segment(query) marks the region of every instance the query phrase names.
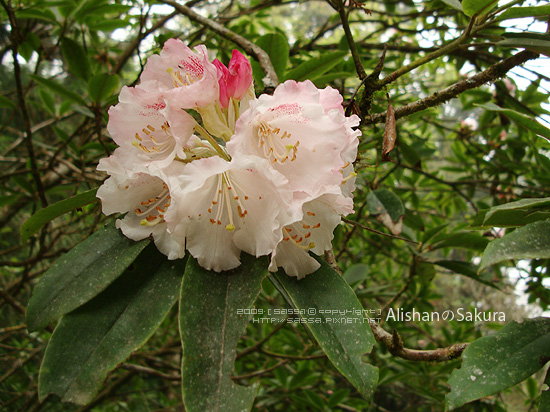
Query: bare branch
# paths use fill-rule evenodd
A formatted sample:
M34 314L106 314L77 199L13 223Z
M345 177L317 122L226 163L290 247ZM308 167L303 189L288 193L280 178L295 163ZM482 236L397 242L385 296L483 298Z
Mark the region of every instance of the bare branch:
M509 70L528 61L540 57L536 53L526 50L519 53L489 67L485 70L469 78L460 81L451 86L446 88L427 97L402 107L395 109L396 119L439 105L456 97L467 90L476 88L505 76ZM375 124L385 122L387 112L366 116L363 121L363 124Z
M264 50L250 41L216 22L200 15L196 13L188 7L180 4L172 0L159 0L159 2L172 6L180 13L186 16L190 19L206 26L223 37L233 42L243 48L246 52L254 57L259 63L262 69L266 74L266 78L264 78L264 83L266 87L277 87L279 80L269 56Z

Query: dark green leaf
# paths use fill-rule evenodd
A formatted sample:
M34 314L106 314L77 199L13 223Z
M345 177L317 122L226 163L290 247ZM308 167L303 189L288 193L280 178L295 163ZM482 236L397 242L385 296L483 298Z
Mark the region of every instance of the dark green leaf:
M510 233L499 239L492 241L487 247L483 255L480 267L482 269L505 260L512 259L531 259L550 258L550 220L531 223Z
M349 285L352 286L366 279L369 275L369 266L365 264L355 264L347 268L343 275L344 278Z
M490 10L490 5L497 3L497 0L462 0L462 8L465 14L471 17L478 13L482 11L486 13Z
M41 9L35 8L27 8L29 9L17 10L16 9L15 14L18 19L31 19L44 20L50 22L56 22L56 17L54 13L50 10L46 8Z
M69 98L80 105L85 106L86 104L82 98L78 95L70 90L66 88L55 80L43 78L41 76L31 75L29 76L38 83L50 89L55 93L60 94L64 96Z
M510 118L520 125L533 132L550 140L550 129L537 122L536 120L528 116L510 109L505 109L498 106L492 103L485 104L479 104L479 106L487 110L499 112L503 113Z
M218 273L204 269L193 258L189 259L181 289L179 322L183 349L182 356L182 392L186 410L190 412L226 412L247 411L251 410L258 386L246 387L234 384L231 380L236 353L236 346L252 315L244 314L244 310L251 309L261 289L261 283L267 272L268 262L265 257L259 259L243 254L241 265L234 270Z
M405 210L401 201L395 194L386 189L378 189L368 193L367 200L368 210L370 214L375 215L388 214L391 218L393 222L398 222L400 218L404 215Z
M474 221L471 228L506 227L517 227L540 220L545 220L550 218L550 198L537 198L533 199L523 199L494 207L479 212Z
M61 42L61 48L64 59L68 65L69 71L77 77L86 81L90 78L91 72L90 65L86 51L79 43L69 38L64 37Z
M88 91L91 98L94 102L99 103L103 102L110 97L119 89L120 85L120 80L117 75L99 74L91 78L88 84Z
M302 318L306 320L306 324L335 367L353 384L365 399L370 400L374 391L378 377L377 368L362 361L361 356L370 352L375 342L367 320L363 317L363 308L352 290L343 278L337 273L324 261L318 259L322 265L320 269L300 280L288 276L282 272L277 272L274 276L274 280L280 284L296 308L304 311ZM320 313L329 310L340 310L345 315L330 313Z
M541 395L539 408L539 412L550 412L550 371L547 371L544 383L547 385L547 389L542 392Z
M448 247L456 247L468 249L473 250L482 250L486 247L488 243L488 239L479 234L475 233L463 232L459 232L450 234L444 239L433 244L432 249L436 249Z
M491 282L484 279L479 275L476 267L471 263L462 261L444 260L440 260L433 263L436 265L442 267L475 280L476 281L496 289L501 290Z
M275 71L280 81L284 78L289 55L289 47L286 37L279 33L270 33L260 37L255 44L262 48L269 56ZM256 83L263 84L261 80L265 75L259 65L256 61L252 61L252 66Z
M516 48L524 48L532 51L536 53L540 53L550 57L550 36L544 35L538 35L535 33L514 33L514 36L503 36L506 37L510 37L496 43L501 46ZM524 36L518 36L518 34L522 34Z
M103 31L106 32L111 32L117 29L126 28L130 24L127 20L123 19L121 20L111 20L92 22L88 25L91 30Z
M546 318L526 319L523 323L511 322L494 335L481 338L471 343L462 354L462 367L452 373L448 383L451 387L451 391L446 398L446 402L449 409L453 409L473 400L492 395L522 381L543 367L550 357L550 319Z
M536 6L512 7L507 9L501 14L497 16L497 21L509 19L529 17L540 16L546 16L550 15L550 5L545 5L541 6Z
M42 277L40 281L36 286L28 305L26 314L28 331L40 330L59 317L77 308L97 295L116 279L136 258L149 242L149 240L135 242L127 238L111 224L110 226L101 229L73 248L54 263Z
M16 108L16 104L12 101L4 96L0 95L0 108L7 108L14 109Z
M83 405L89 403L95 396L109 372L145 343L158 327L177 299L179 286L184 269L185 260L169 261L151 244L138 258L133 269L127 271L100 294L83 306L63 317L53 333L40 370L39 381L39 397L41 401L49 393L57 394L62 400Z
M457 10L462 11L462 6L459 0L442 0L444 3L448 5Z
M98 201L96 195L97 189L93 189L66 199L42 209L39 210L22 224L20 231L22 240L24 242L44 225L57 217L88 204Z
M309 59L287 73L286 79L292 79L298 81L303 81L310 78L312 80L323 75L335 66L341 62L348 53L345 51L336 51L334 52L326 53L318 57Z

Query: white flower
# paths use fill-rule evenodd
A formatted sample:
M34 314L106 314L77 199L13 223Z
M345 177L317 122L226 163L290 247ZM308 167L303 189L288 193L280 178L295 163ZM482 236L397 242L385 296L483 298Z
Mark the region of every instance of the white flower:
M309 201L303 205L303 216L301 220L283 228L283 236L272 256L269 268L270 271L277 271L278 267L282 267L288 275L302 278L318 269L320 265L308 252L312 252L319 255L332 248L333 231L341 220L341 215L347 215L353 211L353 201L334 190L334 193L326 193L317 198Z
M251 154L268 159L274 168L286 176L293 191L306 193L309 199L313 199L322 194L327 186L339 186L343 181L342 169L348 166L355 158L358 132L351 127L358 124L358 118L345 118L343 108L335 103L337 92L329 88L320 91L309 81L299 83L289 80L276 88L273 96L263 95L251 102L248 110L243 113L236 123L235 134L227 144L227 150L232 156L238 153Z
M141 77L142 84L146 83L146 87L153 93L162 92L166 98L179 108L189 109L202 107L214 103L219 97L218 73L216 67L209 61L205 45L196 46L194 52L181 41L177 39L169 39L165 44L160 54L149 57ZM152 81L158 82L156 87Z
M143 85L139 85L134 88L123 87L119 96L119 103L109 109L109 120L107 129L114 141L126 150L134 154L135 163L141 163L146 166L155 161L159 167L164 167L170 164L176 156L185 160L184 147L191 137L197 122L186 112L179 109L164 100L162 94L149 92Z
M266 255L272 252L282 237L281 227L298 219L299 212L290 208L291 193L287 187L287 181L281 174L270 168L265 160L255 157L237 156L229 162L219 157L211 157L190 162L178 177L179 188L173 192L177 207L171 210L168 219L173 223L168 226L181 243L184 237L188 249L202 267L217 271L233 269L240 264L239 256L241 250L256 256Z
M113 155L100 161L97 170L106 171L110 176L98 190L97 197L101 199L103 212L107 215L115 213L126 213L125 218L116 221L116 227L121 229L125 236L137 241L144 239L152 235L155 243L159 250L171 259L183 258L185 252L185 244L179 242L168 232L165 216L170 209L174 207L169 174L178 175L184 165L173 163L170 168L164 170L143 168L134 170L126 169L123 164L128 163L128 159L124 159L124 153L117 149Z

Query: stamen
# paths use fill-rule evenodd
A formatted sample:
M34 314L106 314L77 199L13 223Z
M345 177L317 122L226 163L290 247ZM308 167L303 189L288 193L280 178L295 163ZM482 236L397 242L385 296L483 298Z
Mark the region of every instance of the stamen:
M263 150L264 155L274 163L278 162L283 163L287 160L294 161L296 158L297 149L299 144L299 140L294 144L290 144L284 145L284 150L278 148L278 144L272 139L276 136L282 140L286 138L291 138L291 134L284 130L282 134L279 128L272 129L266 122L260 122L257 126L257 131L259 139L259 148Z
M351 179L352 178L357 176L357 173L353 172L351 172L347 177L342 180L342 184Z
M158 196L140 202L140 205L147 207L147 209L143 210L139 208L133 209L137 217L145 217L140 221L140 225L145 226L153 226L164 221L164 215L171 202L168 188L164 182L163 185L163 189Z
M172 68L171 67L166 70L170 75L174 83L174 87L178 87L185 86L185 83L184 83L180 73L179 71L174 72Z

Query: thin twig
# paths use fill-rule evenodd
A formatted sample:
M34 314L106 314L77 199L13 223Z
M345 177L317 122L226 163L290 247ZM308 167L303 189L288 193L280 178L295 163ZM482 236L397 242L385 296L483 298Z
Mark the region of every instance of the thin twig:
M358 222L344 218L341 220L347 223L348 223L365 230L370 231L379 235L395 239L401 240L418 245L420 245L420 243L409 239L389 234L367 227Z
M39 199L42 207L46 207L48 205L43 184L39 173L32 139L32 129L30 119L25 100L21 77L21 68L18 59L18 47L23 38L18 26L16 17L12 9L4 0L0 0L0 2L6 11L10 21L11 29L12 45L13 63L19 109L21 110L21 115L23 119L25 134L25 140L31 168L31 174L35 183Z
M269 56L264 50L245 38L214 21L196 13L188 7L180 4L172 0L159 0L159 2L174 7L180 13L188 17L188 18L209 28L223 37L235 43L245 50L249 54L253 56L259 63L266 76L263 80L266 87L277 87L279 80Z
M341 22L342 20L342 25L355 66L359 79L364 80L367 76L365 70L361 62L360 55L355 42L352 35L350 27L347 13L346 8L342 0L336 0L337 10L340 16Z
M426 109L432 107L439 105L456 97L466 91L494 81L505 76L509 70L528 61L540 57L536 53L526 50L519 53L491 66L485 70L469 78L460 81L451 86L444 89L425 98L398 108L395 111L396 119L401 118ZM366 116L363 121L363 124L375 124L385 122L387 112Z
M402 339L396 330L392 335L386 331L374 321L370 326L376 340L381 342L387 347L391 354L406 360L424 362L441 362L455 359L461 356L463 352L467 347L469 343L457 343L445 348L439 348L431 350L419 350L404 348Z

